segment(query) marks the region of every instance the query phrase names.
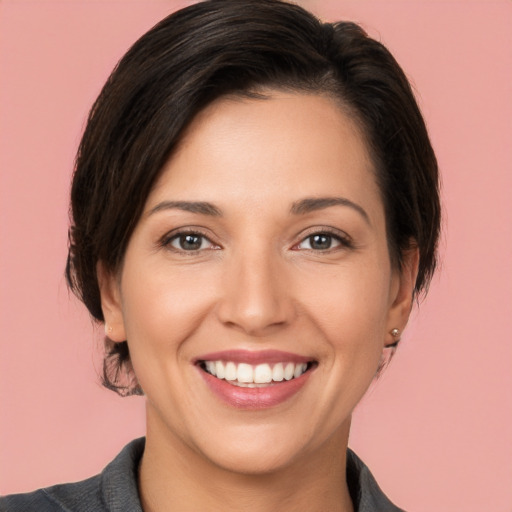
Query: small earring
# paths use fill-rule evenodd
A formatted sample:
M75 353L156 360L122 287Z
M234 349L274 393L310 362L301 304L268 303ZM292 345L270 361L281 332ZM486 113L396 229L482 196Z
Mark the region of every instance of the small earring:
M113 329L112 326L110 326L106 324L105 325L105 334L109 334L112 333Z
M397 347L400 341L400 337L401 333L399 329L397 328L393 328L390 332L390 333L395 339L396 340L392 343L388 345L385 345L384 348L393 348L393 349Z

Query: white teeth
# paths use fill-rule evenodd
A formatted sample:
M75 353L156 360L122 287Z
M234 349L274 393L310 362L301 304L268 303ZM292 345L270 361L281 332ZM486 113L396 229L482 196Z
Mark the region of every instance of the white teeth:
M288 363L285 368L284 371L284 376L285 380L290 380L292 379L294 375L295 365L292 363Z
M234 362L228 362L225 366L225 378L226 380L233 381L237 380L237 368Z
M211 361L207 361L206 364L206 368L209 373L215 376L216 376L216 366L215 362Z
M239 382L246 383L250 383L254 382L254 374L252 366L248 364L244 363L240 363L238 366L237 371L237 379Z
M281 382L284 378L284 368L282 363L278 363L273 367L272 372L272 380L277 382ZM293 366L293 363L288 363Z
M307 367L308 366L304 363L302 364L296 365L294 371L294 378L300 377L299 376L303 373L304 373Z
M215 363L216 367L216 377L220 379L224 379L225 377L225 371L224 364L221 362L223 361L218 361Z
M273 371L269 364L260 364L255 367L254 372L254 383L270 383L273 379Z
M254 366L246 363L236 363L232 361L204 361L204 367L207 372L219 379L224 379L236 385L244 387L257 387L274 382L288 381L294 378L300 377L307 369L307 363L301 363L295 364L291 362L287 363L277 363L273 365L265 363Z

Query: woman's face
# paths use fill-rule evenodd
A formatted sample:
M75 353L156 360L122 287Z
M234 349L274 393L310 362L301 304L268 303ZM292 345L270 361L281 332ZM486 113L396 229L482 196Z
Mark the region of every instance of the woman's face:
M101 279L103 307L113 340L128 340L134 370L147 398L148 438L222 467L246 473L271 472L346 444L351 414L375 375L384 345L392 342L391 329L405 326L410 306L415 269L400 274L390 265L383 205L367 149L357 127L332 99L317 95L273 92L265 99L224 98L210 105L195 119L148 198L144 212L130 240L120 275Z

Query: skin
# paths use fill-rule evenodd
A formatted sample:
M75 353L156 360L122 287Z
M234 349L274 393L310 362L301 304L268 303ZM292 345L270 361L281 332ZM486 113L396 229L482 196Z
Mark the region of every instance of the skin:
M367 148L357 126L334 101L326 96L270 91L267 99L222 98L197 115L148 198L144 212L130 240L121 271L111 276L98 266L103 310L113 341L128 340L134 370L147 398L147 443L140 470L140 490L144 511L178 510L315 511L353 511L345 480L345 455L352 412L375 376L384 346L394 341L389 331L404 328L409 315L417 266L417 250L407 253L402 273L391 265L387 244L384 209ZM287 351L314 359L318 364L301 390L283 404L258 410L241 410L221 402L206 385L193 362L201 354L230 349ZM303 212L291 212L293 206L306 198L343 198L358 206L338 204ZM165 202L210 202L222 215L184 211ZM197 250L184 250L175 234L186 230L204 235ZM329 248L319 248L310 236L326 232Z

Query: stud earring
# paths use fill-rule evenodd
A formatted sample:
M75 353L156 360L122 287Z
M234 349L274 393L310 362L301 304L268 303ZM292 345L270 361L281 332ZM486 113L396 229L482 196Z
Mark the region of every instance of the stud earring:
M109 334L112 333L113 329L112 326L110 326L106 324L105 325L105 334Z
M400 341L400 337L401 333L399 329L397 328L393 328L390 332L390 333L395 339L396 340L392 343L388 345L385 345L384 348L393 348L393 349L397 347Z

